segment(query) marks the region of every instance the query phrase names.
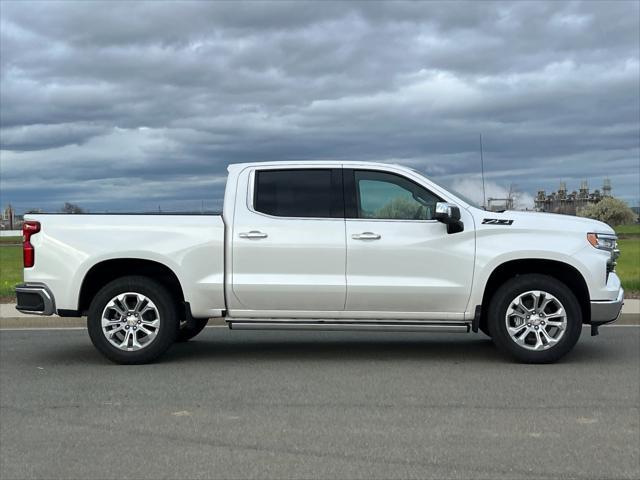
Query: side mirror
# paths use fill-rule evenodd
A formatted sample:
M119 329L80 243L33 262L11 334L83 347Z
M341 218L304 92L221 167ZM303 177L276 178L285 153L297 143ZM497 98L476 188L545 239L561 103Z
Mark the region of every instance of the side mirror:
M450 203L438 202L436 205L434 218L439 221L446 224L450 224L458 222L460 219L460 211L458 207Z
M463 231L464 225L460 219L461 217L459 207L453 204L444 202L438 202L436 205L434 219L435 219L447 225L447 231L449 234Z

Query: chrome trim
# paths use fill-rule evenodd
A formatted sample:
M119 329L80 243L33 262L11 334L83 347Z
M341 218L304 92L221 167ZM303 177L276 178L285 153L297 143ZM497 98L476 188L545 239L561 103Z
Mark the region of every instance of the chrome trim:
M600 237L607 239L610 239L617 240L618 238L617 234L601 233L595 232L591 232Z
M357 240L379 240L381 237L381 235L376 233L370 232L365 232L358 234L354 234L352 235L352 239Z
M624 290L621 288L616 299L612 301L591 301L591 322L611 322L617 320L621 311L624 301Z
M456 333L468 333L470 330L470 323L447 324L437 323L386 323L374 322L370 323L362 322L356 322L352 323L323 321L310 322L246 321L233 320L227 322L230 329L241 330L305 330L328 331L361 331L408 332L433 332Z
M260 239L267 238L268 234L259 231L253 230L249 232L242 232L238 234L239 238L248 239Z
M435 216L440 215L445 215L446 217L453 218L454 210L457 206L451 203L445 202L437 202L435 208Z
M42 311L32 310L21 308L18 304L15 309L22 313L40 315L53 315L55 312L55 301L53 295L45 284L35 283L30 284L21 284L16 286L16 297L18 293L36 294L39 295L43 302L44 308Z

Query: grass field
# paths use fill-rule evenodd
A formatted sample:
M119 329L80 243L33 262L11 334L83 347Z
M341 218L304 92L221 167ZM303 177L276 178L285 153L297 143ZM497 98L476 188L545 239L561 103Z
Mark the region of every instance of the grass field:
M21 245L17 246L4 245L6 246L0 246L0 300L11 300L15 294L14 289L15 285L22 282L22 249ZM5 240L12 237L3 237L2 240ZM18 237L17 242L21 242L21 237ZM4 241L1 243L13 243Z
M22 237L18 236L19 237L0 237L0 244L21 244L22 240Z
M618 260L616 270L622 281L623 286L626 291L640 294L640 238L621 239L618 241L621 254Z
M640 225L628 225L615 228L620 237L619 244L621 253L616 270L622 281L623 286L628 294L636 297L640 296ZM22 281L22 249L20 245L16 246L2 245L0 249L0 301L11 301L14 297L14 286ZM21 237L2 237L0 243L21 243Z
M623 286L627 292L637 298L640 297L640 224L635 224L631 225L616 226L615 230L619 237L618 244L621 252L616 269L622 281Z
M619 236L636 236L640 237L640 224L634 224L630 225L622 225L615 228L616 232Z

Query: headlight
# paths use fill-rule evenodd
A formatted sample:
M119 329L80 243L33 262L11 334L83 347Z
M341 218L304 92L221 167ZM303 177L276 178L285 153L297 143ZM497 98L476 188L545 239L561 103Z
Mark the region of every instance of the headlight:
M613 251L617 249L617 235L608 234L588 233L587 238L588 242L594 247L600 249L609 251Z
M617 235L607 234L587 233L587 240L593 247L610 252L610 256L607 262L607 279L609 273L615 271L616 261L620 254L620 252L617 246Z

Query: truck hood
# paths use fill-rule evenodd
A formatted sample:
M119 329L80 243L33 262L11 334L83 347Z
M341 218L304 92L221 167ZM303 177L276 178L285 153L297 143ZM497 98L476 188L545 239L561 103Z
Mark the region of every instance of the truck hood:
M473 208L472 213L475 219L477 228L493 228L500 226L506 228L523 229L534 229L540 231L553 231L582 232L587 233L591 232L598 233L615 234L614 230L607 224L596 220L580 217L568 215L538 212L520 211L507 211L499 213Z

